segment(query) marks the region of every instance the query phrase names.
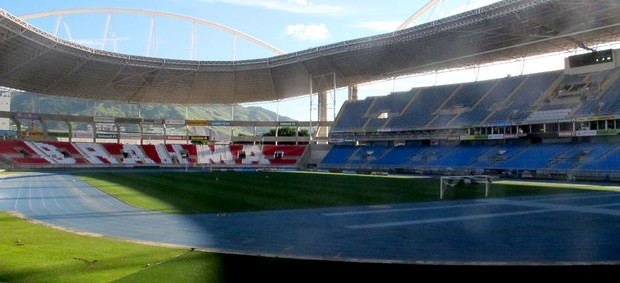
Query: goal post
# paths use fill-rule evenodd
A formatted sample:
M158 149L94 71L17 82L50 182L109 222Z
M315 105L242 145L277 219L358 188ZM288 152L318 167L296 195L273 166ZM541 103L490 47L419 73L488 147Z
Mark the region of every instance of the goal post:
M489 175L465 175L461 176L440 176L440 199L443 199L443 196L446 189L450 187L455 187L461 183L468 184L485 184L485 197L487 197L489 190L491 186L493 177Z

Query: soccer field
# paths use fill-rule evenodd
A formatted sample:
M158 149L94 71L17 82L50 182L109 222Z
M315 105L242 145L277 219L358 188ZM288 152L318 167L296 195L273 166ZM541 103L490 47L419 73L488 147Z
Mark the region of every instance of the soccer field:
M120 173L81 173L75 175L96 187L130 204L141 208L171 213L206 213L271 210L301 208L389 204L440 200L440 180L436 178L417 176L396 175L392 176L309 172L173 172L166 171L134 172L129 171ZM579 192L585 189L606 189L607 187L590 185L531 182L525 182L510 180L495 180L488 193L488 197L498 197ZM485 197L485 184L461 184L445 191L443 200L468 199Z
M433 247L447 244L468 247L435 236L443 231L459 231L445 235L461 235L471 229L493 229L490 220L503 224L508 215L526 215L507 230L514 236L525 232L522 228L533 223L536 214L556 211L557 207L545 201L527 201L532 194L545 194L545 199L593 198L588 194L579 194L594 189L617 190L613 187L578 184L573 185L499 180L494 182L486 201L471 202L467 200L485 198L485 185L457 185L446 190L444 199L439 199L439 180L435 178L413 178L409 176L386 176L301 172L180 172L164 171L140 172L129 170L119 173L42 174L27 183L30 177L10 176L1 181L6 194L5 200L13 207L31 211L43 220L66 224L85 219L79 226L108 227L108 231L130 229L151 235L148 218L161 213L144 213L139 210L112 210L102 193L78 181L76 175L128 204L163 212L167 215L190 214L180 216L211 218L211 222L205 222L197 232L200 238L219 233L221 229L211 230L214 224L233 233L221 239L253 240L261 242L259 236L269 230L267 241L262 243L246 242L248 248L274 245L301 248L305 243L310 251L325 248L317 243L336 242L347 253L358 251L357 246L345 247L363 235L379 237L373 240L382 247L373 249L380 253L415 256ZM0 257L0 266L10 273L0 274L0 281L26 277L31 269L42 275L30 282L53 282L45 274L70 282L108 282L90 277L105 278L125 277L129 283L140 278L165 278L187 274L194 278L227 276L252 273L265 280L283 279L278 270L297 270L303 276L318 279L329 270L339 270L351 278L380 277L386 274L441 270L441 267L415 264L377 264L307 260L277 257L240 256L227 254L187 253L188 249L157 250L164 257L146 257L134 258L132 254L156 254L152 251L144 252L140 244L128 243L121 247L110 238L69 235L31 227L37 225L3 216L4 227L12 226L3 233L3 248L12 252L6 257ZM276 234L289 232L305 236L328 234L315 225L329 221L361 216L367 220L365 215L372 215L372 222L346 224L338 222L339 231L345 231L350 237L330 237L326 240L290 243L276 238ZM516 237L495 237L493 233L475 233L476 239L482 249L503 245ZM543 237L553 230L572 231L573 221L562 218L545 224L532 224L536 227L553 227L565 222L569 225L532 231L533 237ZM579 216L587 222L600 221L596 213L611 213L595 208L564 206L561 210L589 212ZM541 242L541 248L536 242L526 241L531 245L549 251L561 250L573 241ZM302 214L300 210L293 210L294 214L287 214L286 208L330 208L329 213ZM605 250L612 255L616 245L608 241L600 241L602 246L593 250ZM388 210L394 212L412 212L406 218L383 216ZM78 202L92 206L92 211L64 211L77 207ZM261 222L237 222L252 215L263 215ZM449 210L466 214L430 215L433 207L444 213ZM129 226L123 221L131 218L140 219ZM47 214L40 213L55 206L59 209ZM86 248L90 246L109 247L113 250ZM267 215L286 216L268 221ZM425 233L430 231L432 241L425 240ZM469 222L466 227L459 224L460 218ZM49 260L58 261L59 265L49 266ZM58 194L65 191L73 191L75 195ZM424 242L423 248L415 246L417 241ZM608 231L610 238L615 236L614 229ZM38 256L33 259L31 251L37 251ZM363 246L369 247L370 242L363 240ZM122 264L123 269L109 267ZM509 211L495 210L505 206ZM524 196L509 199L503 196ZM479 220L486 225L472 224ZM221 213L247 211L251 213ZM428 254L435 256L440 249ZM22 188L20 194L13 188ZM232 226L219 226L225 222ZM529 208L535 202L536 209ZM478 207L472 211L466 207ZM86 273L72 275L77 271ZM451 252L459 255L458 249ZM150 263L153 268L144 268Z

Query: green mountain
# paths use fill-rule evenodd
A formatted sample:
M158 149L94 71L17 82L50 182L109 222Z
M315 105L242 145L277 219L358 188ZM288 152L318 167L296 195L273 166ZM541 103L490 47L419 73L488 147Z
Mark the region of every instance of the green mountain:
M253 106L249 107L238 105L193 105L189 106L165 104L136 104L111 101L95 101L49 96L44 96L26 92L12 92L10 109L14 112L28 112L50 114L85 116L96 116L122 118L167 119L193 120L250 121L294 121L294 119L284 116L278 116L275 112L259 107ZM230 136L230 127L213 127L210 132L214 136ZM240 128L235 130L235 135L252 135L253 128ZM47 124L50 129L62 129L66 128L63 122L51 122ZM75 129L80 130L79 124Z

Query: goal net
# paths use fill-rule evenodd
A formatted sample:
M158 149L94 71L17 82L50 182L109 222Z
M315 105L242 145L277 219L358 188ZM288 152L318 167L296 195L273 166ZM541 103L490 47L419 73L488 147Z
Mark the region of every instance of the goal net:
M460 184L470 185L471 184L485 184L485 197L488 196L488 193L491 186L493 177L488 175L466 175L462 176L440 176L440 199L442 199L444 194L445 190L450 187L454 187Z

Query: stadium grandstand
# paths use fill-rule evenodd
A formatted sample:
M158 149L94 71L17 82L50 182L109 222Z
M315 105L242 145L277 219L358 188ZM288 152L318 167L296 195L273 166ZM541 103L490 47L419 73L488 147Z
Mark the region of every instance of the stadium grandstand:
M279 169L372 172L449 175L494 175L503 177L620 180L620 67L620 51L607 47L620 40L620 4L615 1L506 0L447 18L381 35L357 39L263 59L226 62L158 59L97 50L57 38L0 9L0 86L53 96L138 103L238 103L283 99L311 94L319 94L319 121L282 122L178 120L82 116L0 111L0 115L11 127L1 131L4 141L0 142L0 162L5 169L38 168L152 166L165 167ZM564 69L502 78L424 87L357 100L356 86L367 82L431 71L453 69L567 51ZM218 144L207 135L177 134L166 131L175 127L279 127L310 128L311 137L235 137L230 144ZM326 92L341 88L349 90L348 98L332 123L326 119ZM46 125L52 121L66 123L66 130L49 129ZM90 124L88 131L74 130L72 123ZM144 131L153 124L164 130L156 135ZM136 125L136 132L123 131L121 124Z

